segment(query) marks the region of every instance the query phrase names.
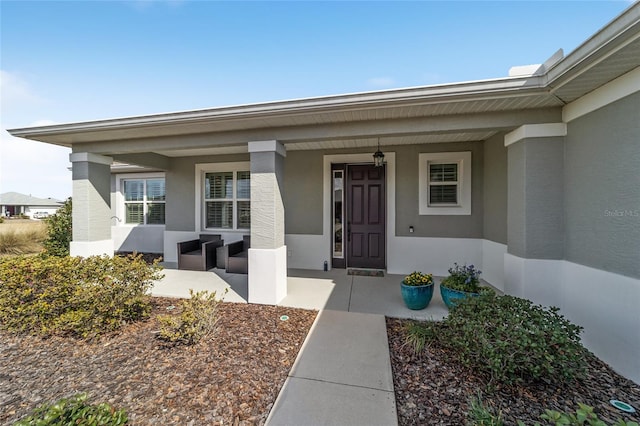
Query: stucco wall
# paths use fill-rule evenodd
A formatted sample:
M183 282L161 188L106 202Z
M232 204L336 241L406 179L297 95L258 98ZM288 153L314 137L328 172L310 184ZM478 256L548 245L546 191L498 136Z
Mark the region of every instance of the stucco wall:
M483 238L483 161L484 151L482 142L466 143L431 144L383 147L383 152L396 152L396 236L422 237ZM458 151L472 151L472 214L467 216L427 216L418 214L418 154L428 152L455 152ZM362 149L303 151L289 151L285 160L285 187L284 200L286 213L285 218L285 229L287 234L322 235L323 223L322 189L323 181L323 155L370 152L372 148ZM409 233L409 226L414 226L414 233Z
M562 189L563 171L563 158L564 142L562 137L523 139L508 147L508 252L521 258L544 259L563 259L563 193Z
M483 163L484 151L482 142L435 144L413 145L389 148L396 152L396 236L419 237L479 238L483 237ZM458 152L461 151L472 151L472 172L471 215L454 216L450 215L419 215L418 197L419 193L418 168L418 155L422 153L443 152ZM409 226L414 226L414 233L409 232Z
M504 145L504 134L499 133L484 142L484 160L483 201L484 212L483 219L483 235L485 239L503 244L507 244L507 149Z
M323 191L323 151L288 151L284 161L284 187L283 198L285 209L285 234L294 234L323 235L323 201L322 197Z
M568 132L565 142L565 220L566 224L565 243L565 258L570 261L595 268L640 279L640 107L640 93L635 93L568 123Z
M199 226L196 228L195 219L195 165L205 163L238 162L245 161L249 161L249 154L239 154L237 155L211 156L188 157L172 158L170 161L170 167L166 172L165 176L166 180L166 231L199 231Z

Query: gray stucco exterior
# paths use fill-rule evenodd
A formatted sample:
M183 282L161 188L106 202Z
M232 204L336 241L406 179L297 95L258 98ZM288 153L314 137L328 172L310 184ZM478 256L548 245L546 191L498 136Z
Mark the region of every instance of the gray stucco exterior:
M518 257L537 259L563 259L563 137L558 137L524 139L508 147L508 252Z
M323 235L323 201L322 197L323 185L323 151L289 151L284 162L284 174L285 190L283 194L283 199L285 207L285 233L290 234Z
M432 144L397 146L387 147L384 152L396 152L396 235L414 237L483 238L483 163L484 151L482 142L463 143ZM418 154L428 152L458 152L472 151L472 214L465 216L429 216L419 215L418 200ZM322 201L323 179L323 156L344 153L370 152L371 148L343 151L337 150L293 151L288 153L285 162L285 186L286 234L302 234L321 235L323 228ZM414 226L414 233L409 232L409 226Z
M484 141L483 208L483 237L488 240L507 245L507 149L504 145L504 134L500 133Z
M186 208L186 206L195 206L195 170L196 164L249 161L249 154L233 155L171 158L169 168L166 172L166 230L171 231L199 231L199 227L196 226L195 221L194 207Z
M416 237L479 238L483 236L483 158L484 154L482 142L412 145L395 148L397 165L396 172L396 236ZM471 150L472 168L471 215L419 215L418 197L419 193L418 166L418 157L420 153L453 152L461 152ZM414 226L414 233L409 232L409 226Z
M569 261L640 279L640 93L635 93L568 123L568 133L566 137L565 190L565 220L566 224L565 245L565 258Z

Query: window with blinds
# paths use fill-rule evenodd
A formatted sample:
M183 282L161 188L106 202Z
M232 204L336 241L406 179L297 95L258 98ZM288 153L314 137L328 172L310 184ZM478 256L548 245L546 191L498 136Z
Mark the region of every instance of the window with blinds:
M419 167L418 172L418 199L420 215L471 215L472 169L472 153L468 150L458 152L437 152L419 153L418 158Z
M164 178L155 178L151 179L123 179L122 189L124 198L124 221L126 224L149 225L165 225L165 199L166 195L165 182Z
M429 183L428 187L429 195L429 205L458 205L458 189L459 185L458 178L458 163L429 163Z
M224 172L209 172L204 174L204 195L205 207L204 222L205 228L222 229L250 229L250 171L226 171Z

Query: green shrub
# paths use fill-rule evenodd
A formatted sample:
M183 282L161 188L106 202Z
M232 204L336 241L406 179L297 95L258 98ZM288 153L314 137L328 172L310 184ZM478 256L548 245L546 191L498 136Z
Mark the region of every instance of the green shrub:
M52 404L44 404L35 409L28 417L17 422L14 426L63 426L72 425L95 426L117 426L126 424L128 420L126 410L116 410L106 403L102 403L97 405L91 405L86 402L87 394L79 394L66 399L62 399Z
M558 308L545 309L527 300L510 296L496 296L490 293L476 298L467 298L451 310L438 336L440 343L452 349L462 363L488 375L494 381L507 384L527 382L544 378L556 381L569 381L582 376L586 370L585 352L580 340L581 327L573 324L558 313Z
M86 338L117 330L125 323L145 318L150 311L148 292L156 279L161 278L160 267L157 263L149 265L139 256L121 257L96 256L87 258L42 256L38 257L20 257L0 259L0 325L9 331L46 335L69 335Z
M69 197L54 215L50 216L46 219L48 234L47 238L44 242L44 246L47 253L54 256L65 256L69 255L69 249L72 238L72 201Z
M569 413L570 414L563 413L553 410L545 410L545 414L541 415L541 419L546 420L546 423L554 425L562 425L577 426L581 425L600 426L608 426L593 412L593 408L584 404L578 404L579 408L577 409L575 414ZM638 426L638 422L627 422L621 419L619 419L610 426ZM518 426L525 426L524 422L518 420ZM540 426L540 423L536 422L534 426Z
M190 288L190 299L182 300L182 311L178 317L172 316L161 316L159 319L161 326L159 338L171 343L192 345L200 341L201 339L210 335L215 331L217 320L217 309L219 301L215 299L216 293L214 292L210 293L206 291L194 293Z

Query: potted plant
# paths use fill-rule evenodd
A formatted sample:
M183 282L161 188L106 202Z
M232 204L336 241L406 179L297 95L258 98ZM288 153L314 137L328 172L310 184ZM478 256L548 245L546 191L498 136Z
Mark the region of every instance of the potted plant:
M433 278L431 274L426 274L416 271L404 278L401 284L401 294L406 305L409 309L416 310L423 309L427 307L433 295L434 283Z
M454 262L454 266L448 270L450 275L442 280L440 284L440 290L442 298L448 308L455 306L457 300L469 297L478 297L483 290L489 290L488 287L481 287L479 279L481 272L472 265L459 265Z

